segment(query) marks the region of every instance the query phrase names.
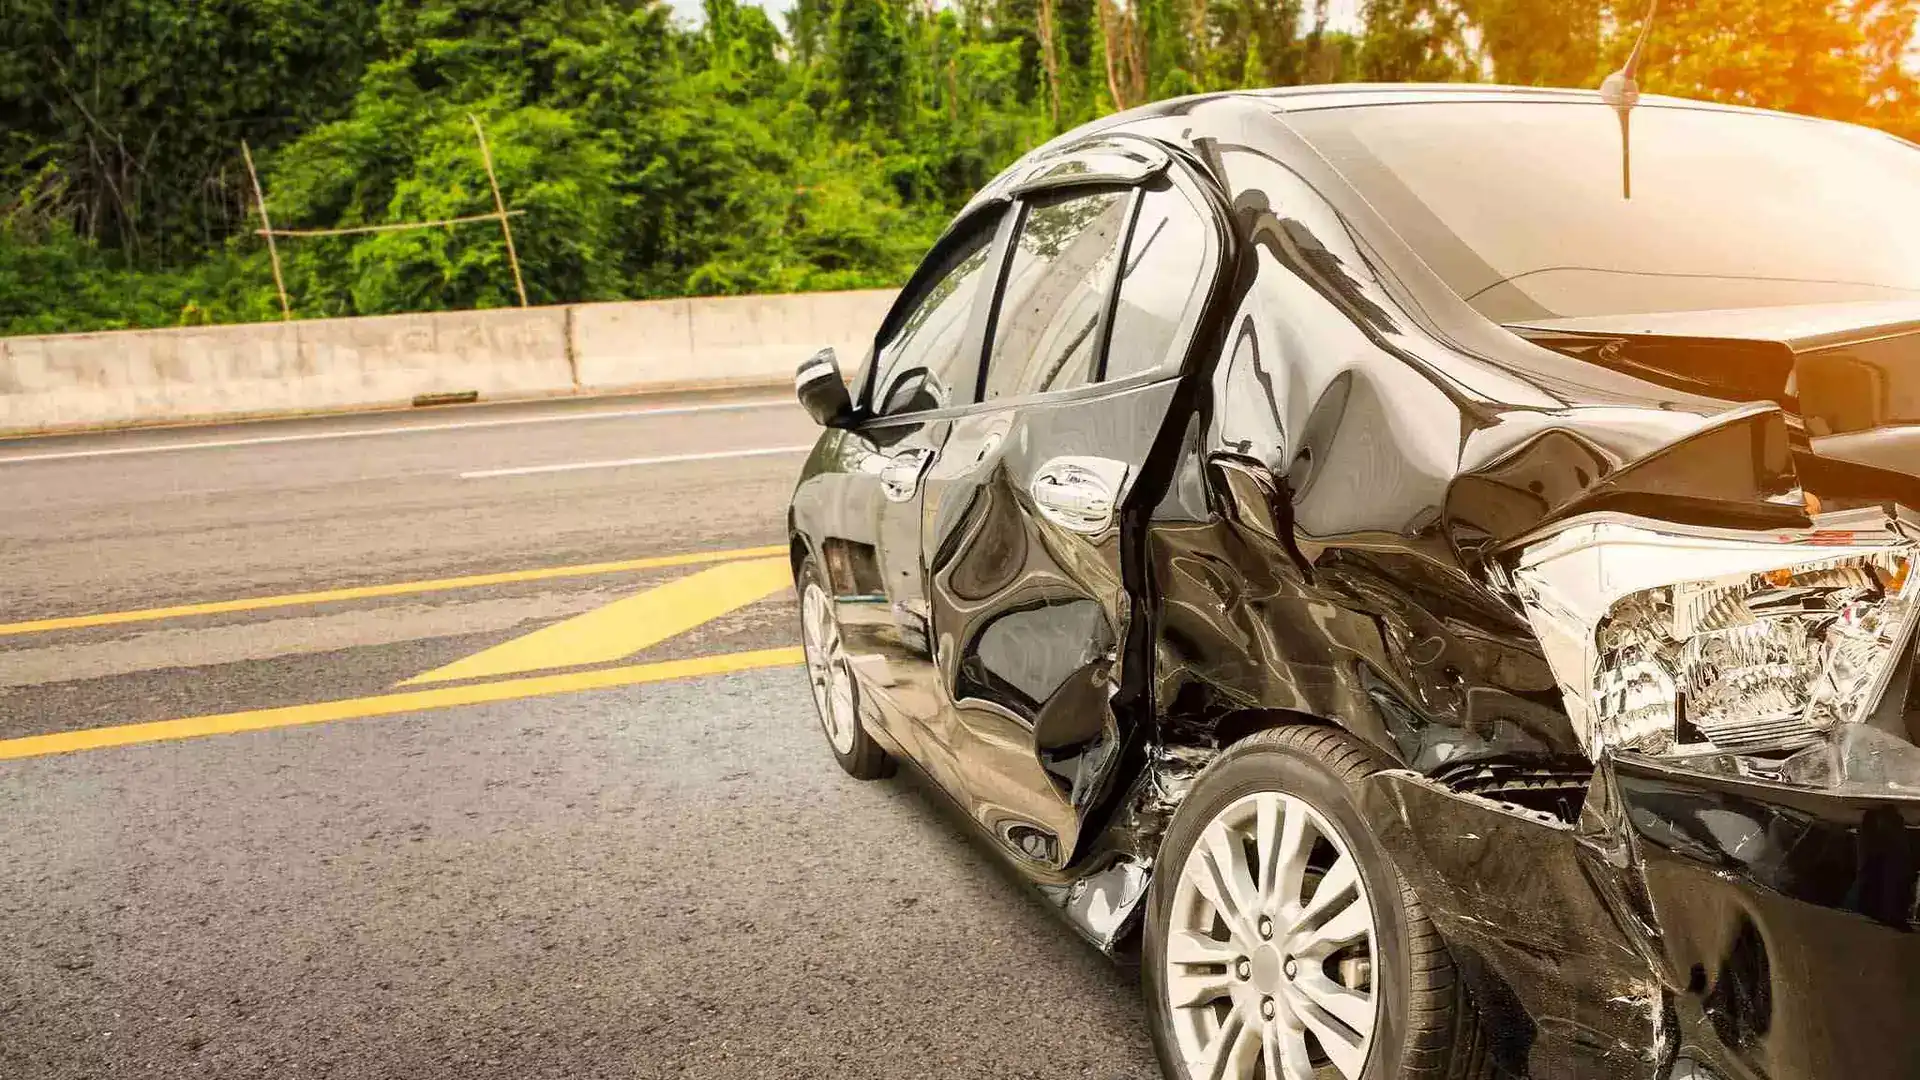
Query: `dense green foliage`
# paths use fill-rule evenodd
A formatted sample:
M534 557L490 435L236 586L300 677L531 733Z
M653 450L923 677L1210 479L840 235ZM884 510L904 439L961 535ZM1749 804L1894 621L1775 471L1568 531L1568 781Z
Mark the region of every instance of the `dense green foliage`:
M658 0L88 0L0 0L0 334L272 318L280 311L239 144L252 146L276 228L338 228L488 213L493 200L471 118L485 125L531 299L538 302L881 286L900 282L958 204L1016 154L1083 121L1148 100L1217 88L1351 80L1466 79L1592 85L1625 55L1645 10L1638 0L1368 0L1360 33L1330 32L1313 0L796 0L778 27L760 7L707 0L702 20L676 20ZM1913 37L1916 0L1666 0L1642 73L1646 88L1865 121L1909 134L1920 124L1920 98L1901 60ZM299 317L493 306L517 302L499 228L481 223L439 229L279 241L288 290Z

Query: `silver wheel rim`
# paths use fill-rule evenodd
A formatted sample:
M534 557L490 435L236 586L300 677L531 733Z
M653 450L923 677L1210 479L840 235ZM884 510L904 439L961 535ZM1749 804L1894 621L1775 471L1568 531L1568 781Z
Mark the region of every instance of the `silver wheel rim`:
M1321 814L1294 795L1257 791L1234 802L1209 821L1180 871L1166 943L1165 988L1178 1050L1192 1077L1285 1080L1338 1077L1360 1080L1378 1016L1374 988L1376 931L1367 889L1346 841Z
M802 620L804 652L816 707L830 745L841 755L851 754L854 748L857 719L855 711L853 675L829 598L819 584L809 581L802 594Z

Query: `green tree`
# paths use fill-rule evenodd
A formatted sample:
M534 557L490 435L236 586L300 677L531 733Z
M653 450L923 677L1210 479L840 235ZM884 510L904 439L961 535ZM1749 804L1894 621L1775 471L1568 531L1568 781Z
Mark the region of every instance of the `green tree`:
M99 0L83 5L51 0L9 0L0 19L6 41L0 45L0 206L31 201L43 221L57 220L135 266L158 267L192 259L243 227L251 193L238 152L241 139L268 148L338 113L347 102L369 51L372 17L363 5L306 0Z
M1451 81L1475 78L1479 73L1467 41L1468 17L1455 0L1366 0L1363 10L1364 30L1358 49L1357 64L1363 79L1370 81Z
M906 119L910 80L903 5L897 0L838 0L831 24L831 72L838 92L836 107L851 134L870 129L882 133L897 134Z
M1911 4L1856 0L1668 0L1655 21L1643 67L1642 85L1648 90L1890 126L1911 125L1914 77L1901 67L1901 58L1914 36L1915 7ZM1641 14L1615 10L1620 29L1610 44L1610 68L1630 49L1627 31L1637 27Z
M273 157L270 178L276 226L344 227L451 219L491 211L493 198L471 118L477 115L486 127L501 185L518 213L516 239L530 296L540 302L616 296L620 283L606 254L616 198L612 183L616 159L575 112L546 104L572 76L583 51L614 30L601 7L508 0L435 0L421 5L391 0L381 10L381 30L390 54L367 67L350 116L319 126ZM486 225L387 233L288 243L288 285L305 312L335 315L509 304L517 300L502 235Z
M537 302L887 285L901 282L956 208L1009 161L1048 138L1120 107L1187 92L1326 81L1479 79L1592 86L1623 59L1644 18L1644 0L1366 0L1359 34L1329 31L1322 0L796 0L781 30L753 3L708 0L699 19L676 18L660 0L389 0L344 6L312 0L10 0L0 50L0 332L263 318L279 313L237 145L254 146L278 227L338 229L484 214L494 207L469 115L486 124L530 296ZM1903 62L1915 30L1913 0L1664 0L1640 75L1647 90L1803 111L1920 134L1920 97ZM288 240L281 246L298 315L360 314L518 303L499 230L485 222L435 230Z
M1608 14L1599 0L1462 0L1461 16L1476 29L1494 81L1516 84L1586 86L1597 84L1596 72L1601 68L1603 19ZM1639 12L1628 14L1627 5L1613 15L1616 20L1625 19L1624 32L1638 32Z

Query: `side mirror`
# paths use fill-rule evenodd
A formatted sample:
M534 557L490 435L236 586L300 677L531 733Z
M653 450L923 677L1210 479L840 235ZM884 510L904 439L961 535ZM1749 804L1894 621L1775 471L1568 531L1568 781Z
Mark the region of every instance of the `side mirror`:
M820 350L798 368L795 379L796 394L802 407L818 424L827 427L844 425L852 415L852 402L838 365L835 350L829 347Z

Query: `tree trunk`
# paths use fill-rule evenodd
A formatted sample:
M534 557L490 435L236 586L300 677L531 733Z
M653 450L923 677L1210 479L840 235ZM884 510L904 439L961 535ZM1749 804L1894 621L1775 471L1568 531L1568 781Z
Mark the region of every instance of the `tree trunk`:
M1190 25L1189 32L1191 67L1194 78L1199 89L1209 89L1206 78L1209 66L1209 36L1207 30L1207 0L1192 0L1190 11Z
M1122 92L1116 71L1115 50L1118 44L1115 24L1118 17L1114 9L1114 0L1097 0L1099 7L1099 23L1106 78L1115 111L1124 111L1127 107L1126 97Z
M1051 119L1054 128L1058 130L1060 109L1059 76L1055 47L1052 0L1040 0L1038 26L1041 47L1043 66L1047 79L1050 97Z

